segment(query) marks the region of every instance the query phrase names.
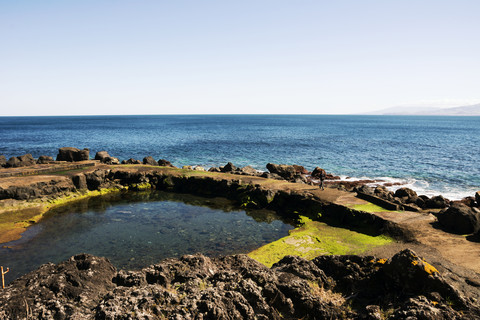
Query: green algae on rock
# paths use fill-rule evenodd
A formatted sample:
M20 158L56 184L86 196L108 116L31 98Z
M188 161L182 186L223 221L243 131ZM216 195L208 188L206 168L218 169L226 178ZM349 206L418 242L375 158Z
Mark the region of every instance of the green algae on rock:
M391 243L394 240L384 235L372 236L347 229L330 226L325 223L317 221L313 221L307 217L300 216L298 228L291 230L289 235L255 250L248 254L252 258L269 267L280 260L287 255L297 255L307 259L312 259L320 255L331 254L335 255L350 254L359 254L373 248Z

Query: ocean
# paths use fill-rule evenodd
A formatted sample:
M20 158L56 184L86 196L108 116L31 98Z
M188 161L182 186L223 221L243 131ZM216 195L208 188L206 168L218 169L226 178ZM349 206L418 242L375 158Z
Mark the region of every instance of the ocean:
M265 172L267 162L304 165L309 171L318 166L345 179L381 179L388 182L400 182L420 193L431 196L441 194L450 199L458 199L472 195L480 189L480 117L388 116L318 115L140 115L132 116L0 117L0 153L8 157L30 153L35 157L42 155L56 156L59 147L89 148L91 158L98 151L105 150L121 160L131 158L142 159L149 154L156 159L167 159L177 166L198 165L205 167L218 166L231 162L238 166L250 165Z

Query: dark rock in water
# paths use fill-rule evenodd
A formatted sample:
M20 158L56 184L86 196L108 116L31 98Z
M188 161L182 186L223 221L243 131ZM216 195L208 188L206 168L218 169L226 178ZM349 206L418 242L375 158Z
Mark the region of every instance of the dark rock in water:
M158 166L158 162L154 160L154 158L150 156L148 156L143 159L143 164L151 165L154 166Z
M72 257L68 260L57 265L51 263L43 265L38 269L14 281L2 293L1 298L0 319L86 319L90 315L100 299L108 292L114 288L112 279L116 273L115 269L107 259L83 254Z
M81 150L77 148L69 147L63 147L65 148L60 148L56 160L59 161L63 161L72 162L89 160L89 149L85 148Z
M226 166L220 167L221 172L229 173L235 171L237 169L236 166L233 165L233 163L229 162L225 165Z
M36 162L38 164L46 164L50 163L54 161L53 157L43 155L39 157Z
M21 167L35 165L36 161L35 160L31 154L27 154L17 157L11 157L6 163L5 167Z
M384 319L405 319L409 316L420 319L478 319L478 305L472 303L465 291L461 293L455 289L430 265L412 251L406 250L395 255L389 260L355 256L320 256L311 261L288 255L269 269L243 254L210 259L202 255L188 255L178 259L168 259L138 271L116 271L107 259L84 255L79 255L57 265L47 264L11 283L0 295L0 319L21 319L26 317L33 319L251 319L372 319L379 315ZM384 313L388 308L390 316Z
M7 162L6 157L4 155L0 155L0 167L5 167Z
M443 210L437 216L439 222L445 230L455 233L462 234L470 234L480 230L480 214L469 207L461 203L455 203L447 209Z
M174 168L176 167L172 165L170 161L163 159L159 159L158 161L158 165L161 166L170 167Z
M439 195L426 200L425 205L426 208L430 208L435 209L435 208L440 209L447 208L445 207L449 206L450 202L449 200L440 195Z
M475 194L476 205L480 207L480 191L477 191Z
M121 163L122 164L141 164L143 163L139 160L137 160L135 159L131 158L127 160L123 160Z

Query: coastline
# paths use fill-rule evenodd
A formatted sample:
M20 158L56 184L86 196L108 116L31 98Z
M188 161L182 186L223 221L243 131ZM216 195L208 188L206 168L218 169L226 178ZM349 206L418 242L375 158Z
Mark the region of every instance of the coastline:
M362 270L361 274L392 272L399 268L407 279L416 274L414 283L436 279L444 291L438 296L429 296L425 290L418 293L428 295L429 312L436 314L437 304L442 306L441 312L450 317L460 314L474 314L479 306L464 297L480 298L476 292L480 279L480 266L476 258L480 253L479 244L467 240L464 236L452 234L433 227L436 217L428 210L416 212L410 211L387 210L358 197L355 192L346 191L344 186L336 186L333 180L323 192L316 186L303 183L228 172L209 172L196 168L180 168L140 164L115 165L92 161L95 165L45 174L23 175L0 179L0 188L8 187L13 198L29 194L31 199L21 200L9 198L1 200L0 216L17 209L36 210L31 217L21 216L17 230L23 230L39 219L52 207L111 192L136 191L154 189L205 196L220 196L235 200L243 208L271 208L291 217L301 218L303 225L291 232L289 241L283 238L265 246L266 252L255 258L262 262L261 255L275 256L268 247L281 245L273 250L283 255L273 261L263 261L269 269L242 255L216 259L199 256L186 256L179 259L168 259L155 266L138 271L117 271L111 265L88 255L78 255L56 266L52 264L30 273L12 282L6 290L6 294L0 301L13 307L18 299L18 308L25 308L20 296L16 295L23 282L33 278L44 277L48 283L62 283L61 270L71 270L69 265L83 266L68 272L76 277L86 277L81 270L104 277L103 289L96 288L96 292L110 293L109 305L122 304L122 293L125 288L143 288L146 284L151 291L154 287L148 283L152 267L156 270L178 266L182 272L192 272L187 265L193 264L195 270L205 263L207 275L200 275L193 280L195 284L174 283L166 285L156 284L155 290L170 290L173 285L199 288L202 295L206 290L223 290L214 280L218 269L243 274L275 273L272 279L276 279L287 272L293 272L284 288L291 287L299 275L304 274L313 263L321 267L332 280L321 280L316 276L308 276L304 284L310 289L295 294L295 306L302 299L318 299L318 294L322 293L321 304L335 296L335 308L327 313L337 318L347 317L365 313L365 308L363 304L345 309L350 298L338 285L344 281L327 266L335 265L334 271L343 266L348 269L352 258L357 265L353 270ZM344 230L357 230L364 235L367 227L373 235L387 235L396 241L382 243L378 246L366 247L363 254L342 256L330 255L316 251L312 240L321 239L321 235L315 235L325 221ZM389 287L381 306L391 305L392 311L380 313L386 315L403 312L403 294ZM106 314L124 313L125 304L116 311L110 310L99 295L91 303L99 304L95 308ZM177 299L193 299L191 304L202 300L177 288L180 295ZM167 301L162 310L178 314L174 301ZM37 288L29 293L21 293L29 302L39 298ZM50 310L51 300L46 300L45 307L34 308L35 312L60 312ZM288 248L282 254L285 244L301 244L298 251ZM72 309L83 314L90 312L82 304ZM234 302L238 298L221 291L217 294L230 297L226 301ZM110 271L90 272L95 264ZM53 299L69 306L70 301L59 296ZM289 257L293 253L302 255L311 260ZM385 298L390 295L397 297L393 305ZM358 274L351 274L355 283L363 278ZM303 247L298 235L307 237ZM302 314L292 310L287 312L298 317ZM44 282L35 280L39 291ZM266 282L259 280L258 287L262 289ZM454 305L446 303L456 296ZM378 285L378 279L373 276L374 286ZM140 292L139 299L149 296ZM330 310L319 306L315 310ZM235 281L242 283L247 280L243 278ZM399 288L409 285L404 281ZM322 288L311 283L322 283ZM372 241L362 238L361 242ZM235 269L240 265L243 271ZM416 266L411 271L408 266ZM0 313L6 311L0 307Z

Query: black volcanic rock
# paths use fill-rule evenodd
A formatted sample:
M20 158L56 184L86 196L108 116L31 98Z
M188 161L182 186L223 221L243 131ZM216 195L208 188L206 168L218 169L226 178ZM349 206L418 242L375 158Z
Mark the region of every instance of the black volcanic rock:
M36 164L35 160L31 154L27 154L17 157L12 157L6 162L5 167L19 167L30 166Z
M149 156L148 156L143 159L143 164L151 165L153 166L157 166L159 165L157 161L155 161L153 157Z
M77 148L69 147L63 147L65 148L60 148L56 160L59 161L63 161L72 162L89 160L89 149L85 148L81 150Z
M437 217L439 222L442 226L444 230L455 233L462 234L470 234L480 230L480 215L477 208L472 208L462 203L454 203L453 205L446 209L438 213Z
M469 319L479 319L478 302L468 297L470 291L457 291L436 269L410 250L404 250L388 260L371 257L347 256L320 256L310 261L289 255L269 269L245 255L239 255L211 258L201 255L186 255L179 259L168 259L138 271L116 271L108 260L84 254L75 256L57 265L47 264L13 282L5 288L0 296L0 319L24 319L27 313L31 319L258 319L373 319Z

